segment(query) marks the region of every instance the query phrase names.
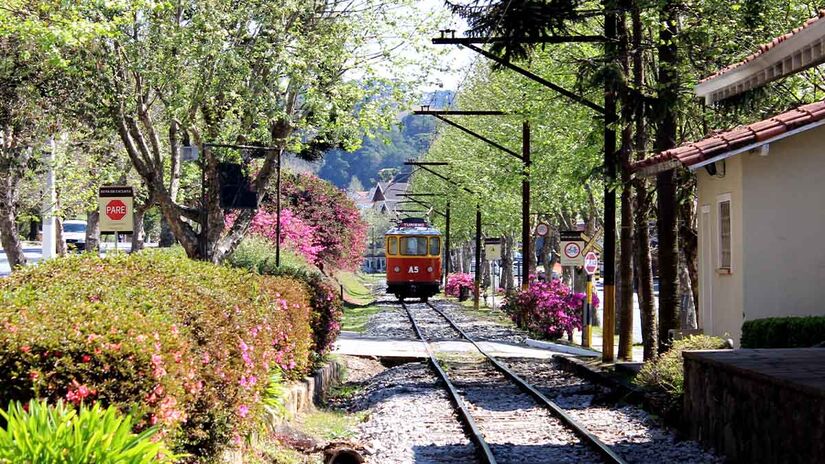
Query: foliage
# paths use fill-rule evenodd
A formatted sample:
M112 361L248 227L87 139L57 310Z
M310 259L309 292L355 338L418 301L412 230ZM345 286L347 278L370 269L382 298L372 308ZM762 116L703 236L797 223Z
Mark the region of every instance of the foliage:
M560 338L565 334L572 335L573 329L582 329L582 317L585 294L574 292L557 278L548 282L532 279L527 290L520 291L515 295L506 299L503 309L510 314L515 323L519 326L542 338L556 339ZM597 308L599 303L598 299L594 294L593 302L593 309Z
M445 292L448 296L459 297L461 288L468 288L468 295L474 294L474 290L475 288L473 276L471 274L463 273L454 273L448 275L448 280L445 288Z
M783 317L767 318L745 321L742 327L741 348L786 348L811 347L825 343L825 316L810 316L808 317Z
M336 269L355 270L360 267L366 247L367 226L361 217L358 209L346 193L331 184L312 175L287 173L283 178L281 185L282 200L287 208L308 227L314 231L312 244L317 250L317 261L322 269L328 266ZM269 200L262 208L270 213L275 206Z
M59 401L54 405L34 400L24 405L18 402L12 402L6 411L0 410L5 426L0 428L0 463L75 464L142 464L174 462L178 456L173 455L162 441L152 439L159 430L155 427L149 427L138 434L132 433L136 422L131 415L122 415L115 407L102 408L99 403L92 406L81 404L78 409Z
M178 449L197 456L212 456L235 435L242 436L254 426L255 419L262 411L261 395L272 367L279 366L290 379L302 376L309 370L312 342L309 296L301 283L287 278L258 276L239 270L186 259L179 249L100 258L86 255L45 262L0 282L0 321L6 329L0 334L0 374L7 380L0 385L0 402L25 401L35 398L76 402L96 400L124 411L139 406L138 427L157 425Z
M309 295L312 312L311 324L313 337L313 354L316 360L330 350L339 333L343 314L343 304L338 295L338 289L334 282L308 263L302 260L300 255L290 257L289 253L282 252L281 267L276 266L274 246L265 240L248 237L230 257L230 263L235 266L247 269L265 275L286 277L299 281Z
M665 392L673 401L679 400L684 391L684 383L683 352L694 350L711 350L728 348L727 342L721 338L702 335L696 335L674 341L671 349L653 360L646 362L634 381L637 385L653 390Z

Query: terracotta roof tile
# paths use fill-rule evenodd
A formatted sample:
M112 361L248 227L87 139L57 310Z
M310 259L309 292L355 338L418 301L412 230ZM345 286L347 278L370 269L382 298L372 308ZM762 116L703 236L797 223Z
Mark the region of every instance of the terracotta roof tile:
M801 26L794 29L790 32L776 38L766 43L759 46L757 51L739 62L725 67L716 73L701 80L700 83L705 82L730 72L737 68L746 64L754 60L760 56L778 45L802 30L811 26L811 25L825 17L825 10L820 10L817 16L809 19Z
M672 161L676 161L688 167L722 154L755 143L767 140L787 132L825 119L825 100L818 102L801 106L768 119L714 134L702 140L664 151L646 159L633 164L632 168L633 172Z

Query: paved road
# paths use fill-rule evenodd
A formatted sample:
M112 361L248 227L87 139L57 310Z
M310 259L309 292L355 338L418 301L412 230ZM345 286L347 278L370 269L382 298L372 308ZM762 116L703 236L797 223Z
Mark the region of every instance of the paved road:
M24 253L30 264L34 264L38 262L42 259L42 250L40 246L28 244L29 245L24 246ZM4 250L0 247L0 276L7 276L10 272L10 268L8 260ZM103 243L101 246L101 256L104 256L107 250L114 249L114 243ZM118 250L123 251L130 251L131 247L131 243L118 243ZM145 246L153 246L148 244Z

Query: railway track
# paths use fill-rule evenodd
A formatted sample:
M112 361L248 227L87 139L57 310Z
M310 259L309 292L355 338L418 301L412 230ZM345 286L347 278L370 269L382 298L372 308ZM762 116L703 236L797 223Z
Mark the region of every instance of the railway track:
M484 463L585 462L626 463L623 459L554 402L487 352L449 317L430 303L410 304L401 303L418 337L424 342L432 369L443 382L470 439L475 444L479 460ZM431 344L434 340L462 339L470 342L483 357L483 362L471 360L450 360L446 371Z

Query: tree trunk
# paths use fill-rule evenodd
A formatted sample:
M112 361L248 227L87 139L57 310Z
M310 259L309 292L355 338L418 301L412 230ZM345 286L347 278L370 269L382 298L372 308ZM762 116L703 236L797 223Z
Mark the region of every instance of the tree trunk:
M680 319L681 327L685 329L697 329L697 317L696 308L694 304L692 288L685 261L685 254L680 252L680 258L679 275L680 297Z
M677 271L678 263L676 209L676 188L673 169L657 174L656 182L658 214L657 218L659 265L659 351L664 353L670 346L669 331L679 328ZM679 77L678 72L678 51L674 39L678 31L678 3L674 0L664 0L660 14L661 27L659 33L658 58L659 56L658 85L659 93L656 101L660 118L656 135L655 148L657 152L662 152L675 146L677 129L676 110L678 103Z
M55 219L55 225L56 254L61 257L65 257L67 253L67 245L65 240L63 236L63 218L56 216ZM55 208L59 208L59 204Z
M39 222L35 218L29 219L29 229L27 237L28 241L37 241Z
M144 247L145 242L144 223L145 213L148 208L142 207L137 207L134 211L134 225L131 240L131 253L140 252Z
M25 265L27 261L25 256L16 223L16 218L14 202L14 198L16 195L16 188L11 189L9 180L0 178L3 182L5 188L0 191L0 241L12 271L21 266Z
M645 362L652 359L657 355L657 317L653 284L652 261L650 246L649 217L650 200L647 189L648 183L646 178L640 177L634 181L635 194L634 217L634 273L640 310L644 358ZM640 96L636 99L634 117L636 124L634 142L637 160L644 160L647 141L645 118L645 106L641 94L644 88L644 50L642 46L643 30L639 1L634 1L631 7L633 51L633 80L634 86Z
M513 252L514 244L514 240L511 234L508 234L503 237L502 250L502 258L501 262L502 268L502 284L507 294L511 294L514 290L513 265L514 257Z
M169 225L165 218L166 217L161 217L160 226L160 232L159 247L167 248L173 246L175 242L175 238Z
M97 210L87 212L87 223L85 243L86 250L99 253L100 245L100 236L99 213L100 212Z
M632 273L633 223L631 201L630 159L633 137L631 121L635 104L631 102L629 90L625 84L618 89L622 104L621 137L621 146L619 152L619 165L622 188L620 198L620 211L621 227L619 235L619 255L617 295L619 328L619 335L618 358L622 360L632 360L633 336L633 277ZM618 33L620 38L619 55L624 76L630 75L630 66L628 50L628 35L625 14L620 14L618 22Z
M679 209L679 227L680 249L682 250L684 263L688 277L688 281L692 294L691 298L694 306L693 310L696 315L697 328L702 322L698 320L699 308L699 298L698 291L699 287L698 264L698 235L696 229L696 221L695 206L693 202L685 202Z

